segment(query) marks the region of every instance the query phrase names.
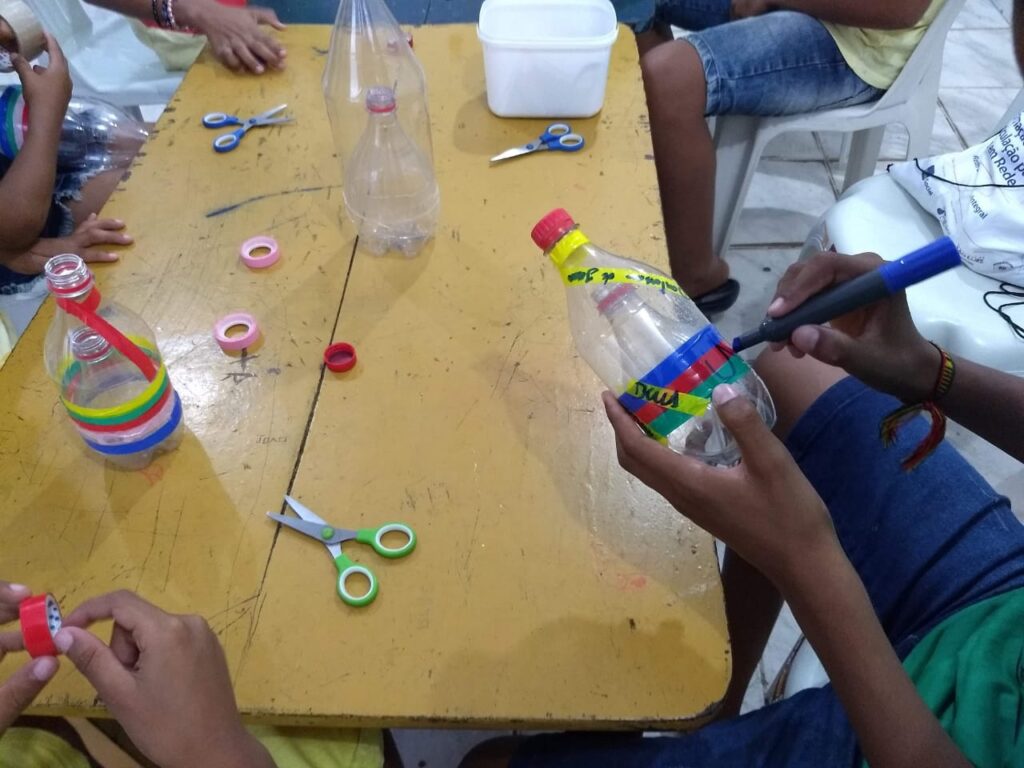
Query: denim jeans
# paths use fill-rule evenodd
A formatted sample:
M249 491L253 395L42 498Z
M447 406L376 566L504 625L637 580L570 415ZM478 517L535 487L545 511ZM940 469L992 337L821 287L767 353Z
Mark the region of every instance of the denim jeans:
M878 99L883 92L860 79L847 64L827 29L815 18L799 12L777 11L737 21L729 21L730 0L664 0L658 3L655 16L647 26L656 22L675 25L689 31L685 39L696 49L703 65L707 86L706 114L787 115L858 104Z

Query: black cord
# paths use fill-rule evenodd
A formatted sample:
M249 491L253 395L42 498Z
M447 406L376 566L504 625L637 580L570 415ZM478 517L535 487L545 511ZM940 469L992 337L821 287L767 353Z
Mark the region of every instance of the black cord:
M954 181L935 174L934 171L922 168L920 164L919 159L915 158L914 161L916 168L920 171L922 175L954 186L968 188L992 188L1003 189L1024 190L1024 185L1008 185L991 183L987 184L967 184Z
M1016 307L1024 306L1024 286L1006 282L1000 282L999 289L988 291L983 294L983 300L988 307L1000 315L1018 337L1024 340L1024 328L1013 319L1007 310ZM1004 301L996 306L989 300L992 296L1004 297L1017 300Z

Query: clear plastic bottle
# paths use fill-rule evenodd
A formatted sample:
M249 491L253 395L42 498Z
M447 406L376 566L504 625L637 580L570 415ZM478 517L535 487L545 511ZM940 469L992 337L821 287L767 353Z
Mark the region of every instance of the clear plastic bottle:
M336 157L344 177L348 170L356 148L365 134L368 121L366 103L369 89L379 87L392 88L399 108L395 114L401 129L433 168L433 156L426 79L421 65L411 47L411 38L398 24L384 0L341 0L332 33L329 52L322 81L325 102L331 125Z
M182 432L182 412L180 400L169 379L151 330L139 316L113 302L102 302L90 271L78 255L66 254L50 258L45 267L46 282L58 306L46 336L44 354L46 368L76 429L92 451L114 464L127 469L142 469L157 456L178 446Z
M127 167L148 138L145 126L114 105L95 99L75 97L71 99L63 124L57 162L59 173L95 173ZM21 149L29 123L21 86L7 86L0 93L0 154L12 160Z
M650 435L677 452L694 456L709 464L729 466L741 460L737 444L720 421L710 400L712 388L727 382L749 397L768 426L775 424L775 409L767 389L753 370L727 346L716 330L670 277L651 267L607 252L592 244L565 210L557 209L543 218L532 231L534 242L549 255L566 283L570 328L579 353Z
M366 110L369 116L365 131L353 154L344 178L344 197L347 213L358 229L360 247L379 255L391 250L399 251L408 256L417 254L434 233L439 215L439 191L430 161L406 134L397 118L397 107L394 91L387 86L368 89L366 100Z

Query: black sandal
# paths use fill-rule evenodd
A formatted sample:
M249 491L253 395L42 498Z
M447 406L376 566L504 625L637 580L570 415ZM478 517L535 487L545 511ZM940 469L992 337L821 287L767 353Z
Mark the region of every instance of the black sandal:
M726 282L714 289L696 297L692 297L692 300L701 312L706 316L723 313L733 306L737 299L740 291L740 284L730 277Z

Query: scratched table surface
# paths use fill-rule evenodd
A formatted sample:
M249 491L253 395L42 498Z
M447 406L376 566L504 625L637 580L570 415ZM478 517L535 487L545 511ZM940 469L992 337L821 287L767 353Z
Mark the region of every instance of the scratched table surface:
M373 257L357 250L351 225L342 221L339 177L319 88L329 27L293 26L283 35L290 51L287 71L258 79L238 78L203 57L192 69L131 175L104 211L127 220L136 240L117 265L97 271L102 293L140 312L153 326L186 410L188 433L181 448L140 472L121 472L87 457L58 406L42 365L41 344L53 307L45 305L0 373L0 576L54 592L65 609L106 589L131 588L168 609L206 615L225 646L241 709L251 720L314 724L686 728L703 721L724 693L731 667L721 588L712 540L619 468L599 397L602 386L573 350L560 277L528 238L531 227L550 207L567 207L597 243L656 265L667 264L636 46L625 27L614 49L605 106L598 118L572 121L589 142L584 152L537 155L489 168L488 156L538 136L546 121L496 119L486 108L481 54L473 26L455 25L417 29L415 47L428 75L442 218L434 242L415 259ZM354 528L398 519L416 528L420 544L408 558L388 562L361 545L345 551L380 577L380 595L368 608L348 608L335 593L336 572L325 548L266 520L288 491L335 524ZM210 109L249 115L286 100L297 124L250 133L235 152L214 156L199 118ZM215 318L232 308L253 311L263 327L264 341L242 357L222 354L209 334ZM92 691L66 666L36 705L41 713L102 713ZM272 233L282 245L283 259L270 270L251 272L237 262L237 244L256 233ZM348 374L323 373L319 357L331 339L355 343L360 364Z

